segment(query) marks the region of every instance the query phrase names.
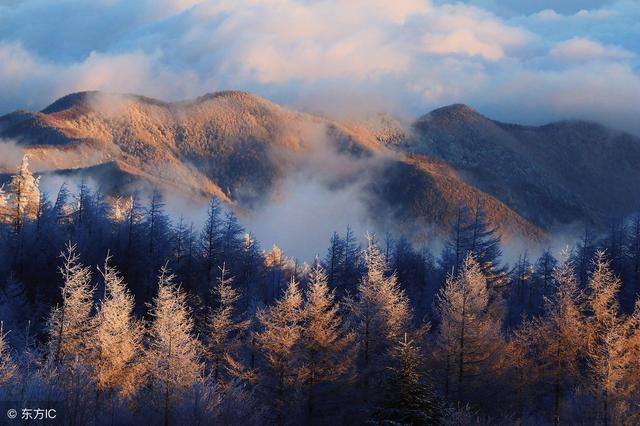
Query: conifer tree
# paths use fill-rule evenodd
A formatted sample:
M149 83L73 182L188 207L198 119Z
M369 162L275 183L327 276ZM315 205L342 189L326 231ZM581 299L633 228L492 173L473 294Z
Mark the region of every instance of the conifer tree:
M111 398L114 391L118 392L118 396L125 398L133 397L140 386L143 373L142 356L142 347L143 327L133 316L134 302L133 297L127 290L123 279L115 268L109 264L110 257L106 258L102 273L105 289L105 293L99 305L97 313L93 320L95 332L92 339L95 357L94 365L97 388L100 393L108 393Z
M266 268L270 271L271 280L271 292L270 299L274 300L279 296L281 289L281 284L283 280L284 270L287 260L283 252L278 246L274 244L271 250L264 254L264 263Z
M580 288L583 289L587 286L588 278L590 274L593 263L592 263L596 249L593 235L588 226L585 226L584 233L580 240L576 245L570 257L571 263L576 271L577 281Z
M358 292L354 298L346 300L349 308L353 315L354 322L353 326L359 346L359 354L361 365L361 381L365 403L369 399L369 394L371 383L371 378L377 376L377 372L381 371L388 355L388 351L409 328L411 319L411 310L406 296L403 290L399 287L395 273L388 275L388 266L385 261L384 255L369 236L369 240L365 258L367 270L358 287Z
M528 329L522 332L529 338L521 342L528 347L527 353L534 361L541 375L541 379L550 383L552 387L553 412L552 417L554 424L560 424L561 420L562 402L565 388L575 382L579 373L581 354L586 345L585 330L585 320L583 312L583 293L579 290L575 274L567 255L565 253L565 259L554 269L554 281L555 291L553 295L546 299L544 316L536 318L524 325Z
M357 287L359 275L362 271L362 267L360 255L361 249L354 235L354 233L351 227L347 226L344 239L343 238L344 252L344 259L342 263L342 270L340 276L340 287L343 288L343 294L347 292L353 293Z
M56 220L56 223L61 224L70 222L72 213L71 209L67 204L69 196L69 193L66 182L63 182L58 191L55 202L53 208Z
M17 231L21 229L25 218L35 219L40 199L39 183L40 179L35 177L29 169L29 164L28 157L26 154L23 158L16 174L12 176L8 187L10 211L11 219L14 226Z
M335 299L334 291L329 290L326 273L318 263L310 273L303 313L304 324L301 339L301 378L305 384L307 396L307 414L310 424L315 420L317 406L317 388L323 384L334 383L345 376L351 367L352 357L352 351L348 351L347 347L353 342L353 334L345 332L342 319L339 314L339 306Z
M220 216L222 207L221 209L220 201L216 198L212 198L209 204L207 212L207 218L200 235L200 248L205 261L205 272L207 291L211 289L214 281L215 269L216 263L220 254L220 229L222 225Z
M607 425L611 423L611 413L626 385L623 380L630 361L629 357L630 353L627 340L626 324L619 312L619 306L617 298L621 287L621 281L612 271L603 251L597 251L595 255L593 270L588 283L587 307L590 314L586 323L586 337L587 355L590 377L588 381L596 399L600 403L596 413L598 422Z
M442 424L443 420L441 406L431 385L426 382L420 359L420 352L418 347L405 335L404 340L400 341L394 349L394 362L395 366L391 367L390 376L385 385L384 394L381 405L378 409L376 415L379 421L383 423L421 425L428 426Z
M158 292L151 309L152 320L149 331L149 342L148 349L145 354L146 360L146 365L154 394L155 403L162 411L165 425L170 423L175 405L182 400L193 387L194 383L202 376L202 366L200 359L201 348L198 341L192 334L194 327L193 321L186 303L186 296L174 283L174 276L163 266L158 279Z
M221 259L223 263L227 265L227 268L234 270L237 260L236 256L240 251L243 242L242 238L244 231L233 211L229 211L225 215L222 225L221 246Z
M91 273L89 268L81 264L75 245L68 244L61 256L63 263L59 270L63 278L62 295L62 303L54 308L49 318L47 329L49 336L49 359L57 364L67 365L77 357L85 360L89 358L91 348L89 344L90 339L89 334L92 329L91 313L93 306L93 297L94 289L91 283Z
M232 286L233 279L229 276L224 262L220 268L220 273L217 284L214 288L214 297L217 306L210 313L208 356L211 360L214 382L218 382L229 370L233 370L238 364L237 358L241 341L241 333L249 326L248 321L238 321L236 309L240 295Z
M437 299L437 312L441 322L438 338L438 344L447 362L445 369L447 388L451 381L456 384L458 401L463 400L468 379L486 374L493 365L501 340L501 319L499 310L491 304L487 280L478 263L470 253L456 276L449 276Z
M6 334L4 330L4 323L0 320L0 388L5 385L12 383L14 379L18 376L18 368L13 359L10 353L6 338Z
M261 384L268 393L268 399L272 405L276 423L282 424L286 418L287 410L293 397L292 390L298 382L299 375L297 358L298 352L297 347L301 339L303 314L302 307L302 295L294 278L292 278L284 294L276 301L274 305L257 313L257 318L262 328L260 332L255 333L256 344L260 349L265 361L265 367L262 371Z
M489 283L499 286L505 284L505 271L499 265L502 252L500 246L500 240L496 228L489 225L486 216L486 212L478 199L473 214L467 206L459 207L456 219L442 254L442 266L447 273L451 272L456 273L471 252L474 256Z
M262 297L261 293L264 289L256 285L261 277L262 266L263 260L260 253L259 246L254 237L249 233L245 233L242 242L239 286L242 291L242 301L241 305L244 311L248 311L251 301Z
M549 297L553 291L553 274L558 262L549 250L545 250L536 262L534 269L533 275L535 283L534 300L534 313L540 315L544 309L544 302L545 298Z
M344 258L344 244L337 232L334 232L331 238L329 248L324 260L323 265L327 273L328 283L331 289L336 287Z

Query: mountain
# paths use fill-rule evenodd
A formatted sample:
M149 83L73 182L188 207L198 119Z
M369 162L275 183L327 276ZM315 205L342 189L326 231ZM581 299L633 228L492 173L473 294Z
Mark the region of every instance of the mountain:
M329 188L354 185L371 218L382 226L414 233L426 230L437 233L452 222L461 203L474 207L479 201L489 213L489 219L506 236L522 235L538 240L555 227L582 221L596 223L610 215L626 214L635 209L640 179L640 141L636 137L587 122L561 122L535 128L492 121L465 105L454 105L437 109L409 124L385 114L357 122L341 122L314 115L292 111L246 92L224 91L188 101L169 103L140 96L85 92L65 96L39 112L18 111L0 117L0 138L28 153L37 172L92 178L108 193L125 193L145 186L177 191L197 199L215 196L241 209L256 210L279 194L289 178L301 174L318 179Z
M417 120L413 125L415 135L404 149L418 155L441 160L453 167L477 188L498 198L529 221L547 229L579 220L595 223L605 222L607 218L628 214L639 207L640 183L640 139L626 133L616 131L594 123L579 121L559 122L537 127L508 124L490 120L465 105L453 105L436 110Z

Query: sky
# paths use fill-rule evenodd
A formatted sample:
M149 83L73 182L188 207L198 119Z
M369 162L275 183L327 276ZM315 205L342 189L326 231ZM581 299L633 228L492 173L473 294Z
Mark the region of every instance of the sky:
M534 125L560 119L588 119L640 135L640 5L640 0L471 0L455 3L439 0L91 0L0 0L0 115L16 109L40 109L66 93L85 90L135 93L167 100L181 100L220 90L235 89L250 91L288 107L335 116L388 112L412 119L442 105L463 102L494 119Z

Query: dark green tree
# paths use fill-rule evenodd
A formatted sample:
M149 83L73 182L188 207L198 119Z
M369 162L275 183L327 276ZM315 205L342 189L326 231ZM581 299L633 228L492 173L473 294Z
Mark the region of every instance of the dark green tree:
M377 420L382 424L425 425L438 425L442 423L442 409L439 401L431 385L426 382L420 360L419 348L406 336L394 349L397 366L391 368L391 374L385 386L384 396L381 404L376 413Z

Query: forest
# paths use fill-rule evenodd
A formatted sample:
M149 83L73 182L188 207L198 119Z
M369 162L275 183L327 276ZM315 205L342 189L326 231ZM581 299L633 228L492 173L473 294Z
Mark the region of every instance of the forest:
M289 257L276 246L265 250L217 198L208 203L205 224L199 227L167 213L161 192L117 197L105 195L83 183L72 191L64 184L53 197L45 194L25 159L0 193L0 401L15 401L16 407L58 407L58 424L80 425L157 424L171 425L328 424L406 425L559 424L631 425L640 423L640 251L640 216L611 222L608 233L585 232L576 244L555 256L550 249L533 259L525 251L507 266L498 232L487 224L482 206L461 206L442 249L435 253L434 244L415 245L407 236L367 235L363 245L350 228L329 236L327 253L307 263Z

